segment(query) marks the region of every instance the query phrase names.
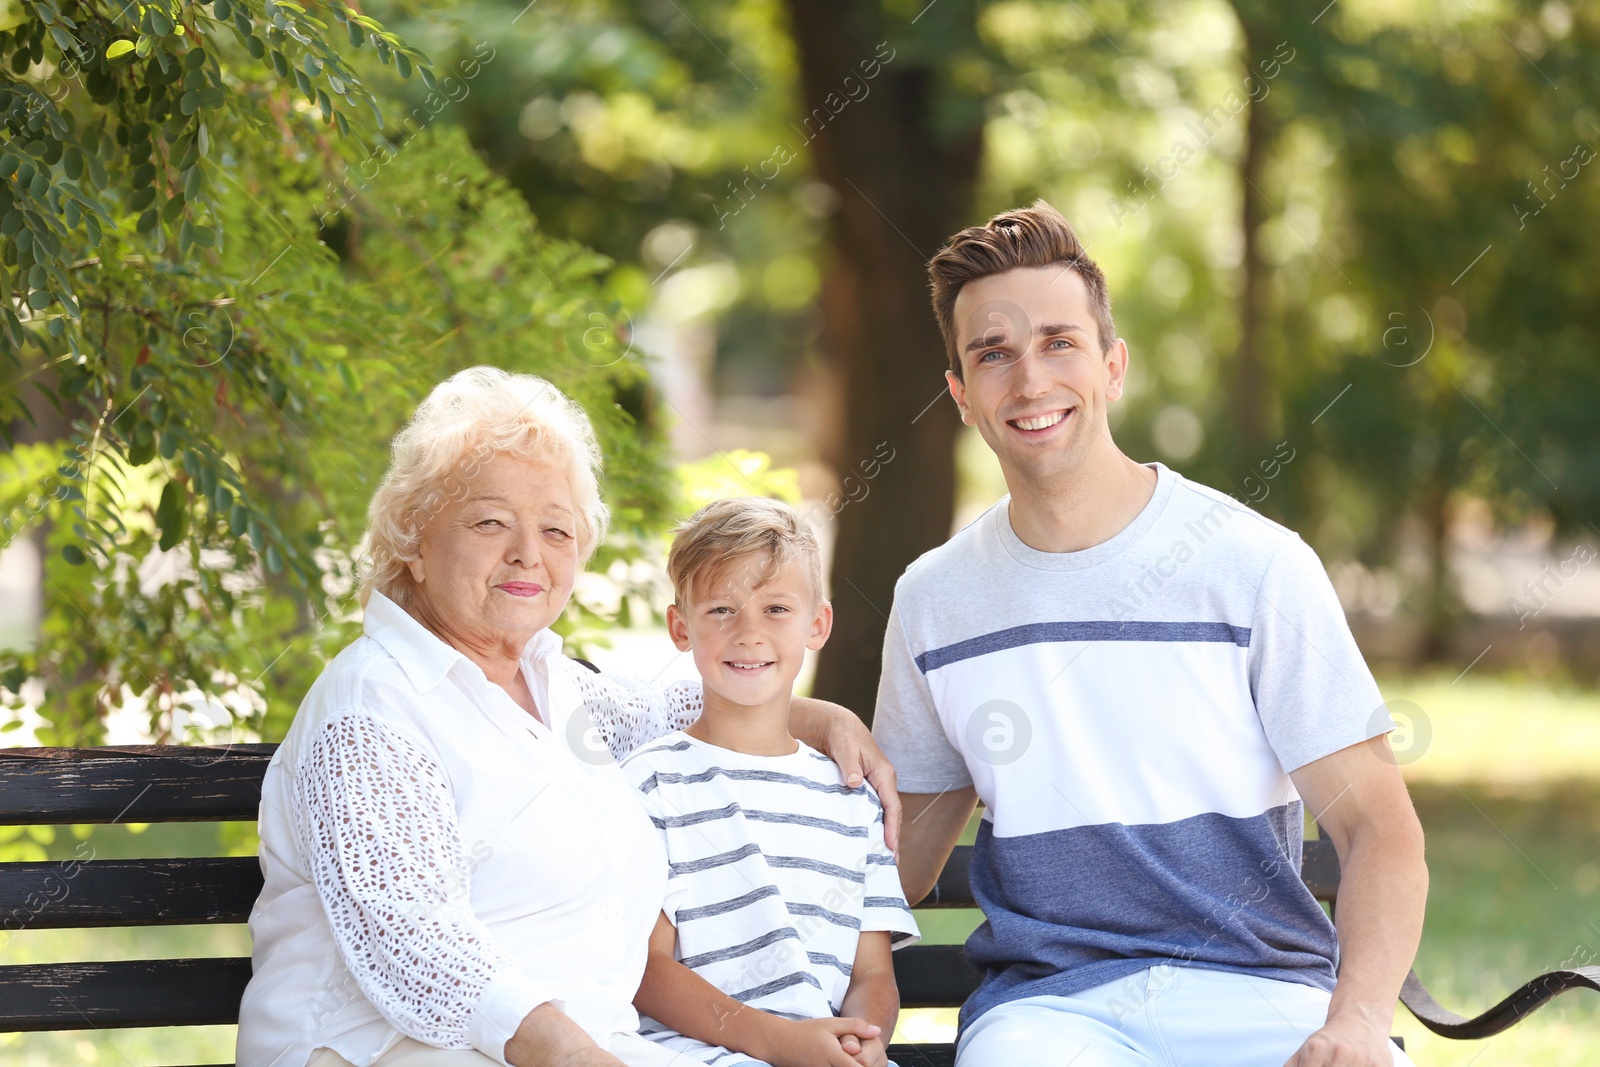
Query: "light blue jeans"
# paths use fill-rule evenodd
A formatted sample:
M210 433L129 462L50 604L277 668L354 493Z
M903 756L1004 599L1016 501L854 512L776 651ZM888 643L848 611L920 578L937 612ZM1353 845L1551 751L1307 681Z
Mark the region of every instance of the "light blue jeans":
M1331 994L1306 985L1189 966L1163 965L1068 996L1037 996L1005 1003L984 1013L964 1032L957 1048L958 1067L1281 1067L1325 1021ZM1412 1067L1412 1060L1393 1047L1395 1067Z

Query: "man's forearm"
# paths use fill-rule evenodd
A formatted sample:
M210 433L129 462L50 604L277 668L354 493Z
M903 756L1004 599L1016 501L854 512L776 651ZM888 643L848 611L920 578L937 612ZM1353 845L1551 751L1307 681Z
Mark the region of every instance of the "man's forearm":
M1386 1030L1391 1025L1396 998L1414 959L1422 929L1428 884L1421 833L1403 827L1382 831L1369 826L1352 838L1343 865L1336 914L1341 961L1337 984L1329 1008L1329 1021L1344 1015L1369 1018Z
M794 697L791 701L788 725L791 735L819 751L826 753L829 730L838 720L841 714L850 714L847 710L836 704L808 697Z

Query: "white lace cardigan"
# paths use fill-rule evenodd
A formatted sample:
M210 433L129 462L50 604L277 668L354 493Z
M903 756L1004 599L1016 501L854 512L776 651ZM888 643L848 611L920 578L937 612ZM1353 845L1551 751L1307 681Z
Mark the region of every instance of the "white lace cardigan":
M380 593L374 593L365 613L364 635L341 652L314 683L264 777L259 827L264 888L250 918L255 968L242 1002L237 1051L238 1067L303 1067L313 1050L327 1046L354 1064L367 1064L405 1035L443 1049L477 1049L503 1064L505 1044L529 1010L553 1000L600 1044L638 1027L631 1001L645 965L647 941L663 898L667 866L658 837L613 759L700 717L699 685L659 689L598 674L562 654L559 636L541 631L523 651L523 669L548 726L523 710L473 663Z

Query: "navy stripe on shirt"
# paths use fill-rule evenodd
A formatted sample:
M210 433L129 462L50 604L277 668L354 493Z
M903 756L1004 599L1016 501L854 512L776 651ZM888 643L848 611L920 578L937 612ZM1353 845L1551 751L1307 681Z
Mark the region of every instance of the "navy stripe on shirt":
M1090 620L1036 623L1013 627L961 641L925 652L916 657L916 666L924 673L970 658L1034 644L1104 641L1163 642L1222 642L1249 648L1252 629L1220 622L1101 621Z

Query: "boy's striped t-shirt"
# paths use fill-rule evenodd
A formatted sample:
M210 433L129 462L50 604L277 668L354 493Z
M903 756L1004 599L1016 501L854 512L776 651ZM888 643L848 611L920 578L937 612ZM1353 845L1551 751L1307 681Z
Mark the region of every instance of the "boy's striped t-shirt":
M755 756L717 747L677 731L635 752L621 764L666 843L670 869L664 913L677 929L676 957L733 999L790 1019L826 1018L840 1012L861 932L889 930L895 948L916 941L919 932L902 892L894 857L885 845L882 805L870 786L846 787L836 763L803 743L789 756ZM700 1062L728 1065L744 1062L742 1057L677 1033L651 1018L641 1017L641 1033Z

